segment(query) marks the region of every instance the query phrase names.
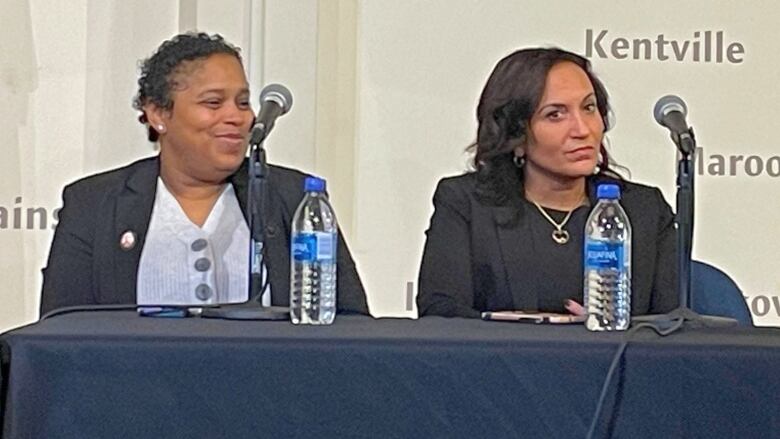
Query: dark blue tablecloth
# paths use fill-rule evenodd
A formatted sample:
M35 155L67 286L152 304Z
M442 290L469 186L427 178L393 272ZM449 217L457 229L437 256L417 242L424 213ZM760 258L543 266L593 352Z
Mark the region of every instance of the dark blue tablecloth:
M223 437L333 437L348 438L471 437L585 437L610 362L624 334L590 333L581 326L544 326L459 319L429 318L410 320L339 316L334 325L325 327L298 327L285 322L245 322L192 319L141 318L130 312L93 312L59 316L3 335L4 381L3 430L6 438ZM780 330L766 328L688 329L664 338L643 330L632 337L600 423L599 437L643 438L700 437L780 437Z

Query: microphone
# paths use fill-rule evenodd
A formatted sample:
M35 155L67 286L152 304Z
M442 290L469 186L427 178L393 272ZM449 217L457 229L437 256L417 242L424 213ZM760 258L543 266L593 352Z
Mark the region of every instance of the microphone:
M686 120L687 112L687 107L684 101L680 97L673 95L666 95L659 99L655 105L653 112L655 120L661 125L670 130L672 139L681 151L686 154L690 154L694 151L695 145L695 141L692 129L688 127Z
M261 91L260 98L260 110L255 121L250 142L253 144L261 143L268 135L274 126L275 120L289 111L293 102L292 96L289 90L284 86L280 84L270 84Z

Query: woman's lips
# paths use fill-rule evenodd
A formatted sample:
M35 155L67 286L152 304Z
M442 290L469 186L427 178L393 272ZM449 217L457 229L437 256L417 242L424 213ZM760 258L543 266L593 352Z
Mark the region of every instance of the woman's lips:
M591 146L583 146L566 152L565 155L574 160L587 160L592 159L595 151L595 148Z
M224 135L217 135L216 137L221 144L231 149L239 148L243 148L245 144L245 137L239 134L228 134Z
M215 136L221 139L235 140L239 141L244 140L245 136L239 133L232 133L228 134L219 134Z

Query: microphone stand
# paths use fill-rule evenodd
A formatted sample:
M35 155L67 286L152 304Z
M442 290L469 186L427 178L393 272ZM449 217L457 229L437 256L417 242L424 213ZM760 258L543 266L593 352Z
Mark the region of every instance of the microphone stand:
M677 266L678 270L677 287L679 302L678 308L666 314L656 315L638 316L631 319L636 322L646 322L663 326L672 325L676 322L690 322L695 326L713 327L734 326L738 324L736 319L718 316L700 315L690 308L695 298L692 294L691 282L692 250L694 215L694 180L695 172L693 159L696 152L696 145L694 133L692 128L688 128L687 132L680 135L672 134L672 139L677 146L679 153L677 171L676 216L675 214L677 245Z
M241 304L230 304L202 309L201 317L237 320L289 320L289 308L277 306L263 306L262 297L268 284L264 276L263 263L265 252L265 245L267 182L268 168L266 160L266 154L263 143L269 131L264 125L258 124L253 128L250 139L251 148L248 171L248 182L247 211L249 215L250 242L249 255L249 300Z
M693 156L695 152L695 138L691 127L682 137L675 135L672 137L679 150L679 158L677 168L676 219L677 227L676 231L678 256L677 260L678 278L677 288L679 301L679 308L687 308L692 305L691 298L691 276L694 209L694 186L695 172L693 162Z

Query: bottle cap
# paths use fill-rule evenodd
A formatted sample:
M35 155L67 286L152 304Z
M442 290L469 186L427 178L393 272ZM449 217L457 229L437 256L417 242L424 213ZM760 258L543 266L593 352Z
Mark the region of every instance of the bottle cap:
M616 184L600 184L597 189L597 199L620 199L621 195L620 191L620 187Z
M304 192L324 192L325 190L326 184L325 180L317 177L306 177L304 185Z

